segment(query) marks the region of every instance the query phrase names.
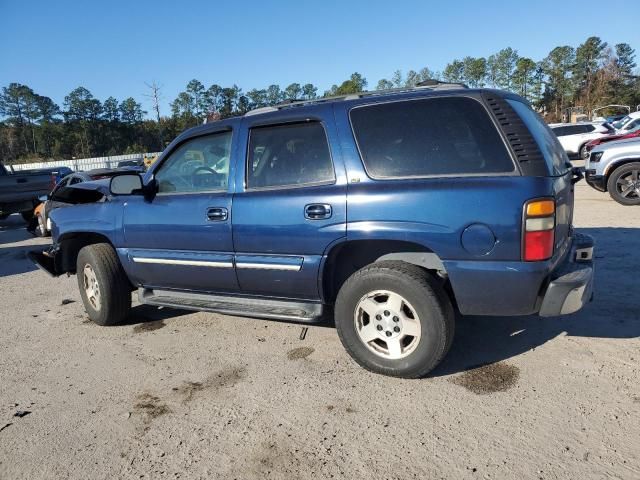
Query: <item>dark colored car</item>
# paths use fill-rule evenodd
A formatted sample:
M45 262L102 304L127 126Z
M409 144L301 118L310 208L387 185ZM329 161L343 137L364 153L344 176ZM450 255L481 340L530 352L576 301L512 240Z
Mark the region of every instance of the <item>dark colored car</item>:
M20 213L26 221L32 220L34 207L38 204L40 197L49 193L62 175L72 172L67 167L57 167L33 170L22 170L15 172L7 170L4 165L0 162L0 220L4 219L14 213Z
M132 173L111 178L109 199L52 212L53 246L45 252L33 252L30 257L51 275L75 274L88 316L99 325L121 323L129 314L132 291L137 289L141 303L254 317L311 323L332 317L344 347L360 365L375 372L402 377L423 377L444 358L454 338L455 310L467 315L561 315L576 312L591 299L593 286L593 240L572 230L574 183L581 178L552 132L523 98L507 92L434 85L391 92L371 92L269 107L190 129L174 140L144 177Z
M96 169L85 172L77 172L66 176L59 181L49 195L39 197L41 203L36 206L34 210L33 215L27 226L28 231L39 236L49 236L51 231L51 225L49 217L51 212L58 208L71 206L75 204L74 200L69 198L67 187L81 183L110 178L121 173L130 171L127 169Z

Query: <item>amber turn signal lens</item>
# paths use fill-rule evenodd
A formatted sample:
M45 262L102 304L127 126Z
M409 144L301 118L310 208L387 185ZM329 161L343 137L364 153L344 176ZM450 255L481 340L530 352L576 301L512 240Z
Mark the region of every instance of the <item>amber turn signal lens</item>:
M537 201L534 201L527 204L526 211L526 216L544 216L551 215L555 213L555 204L553 200L541 200Z

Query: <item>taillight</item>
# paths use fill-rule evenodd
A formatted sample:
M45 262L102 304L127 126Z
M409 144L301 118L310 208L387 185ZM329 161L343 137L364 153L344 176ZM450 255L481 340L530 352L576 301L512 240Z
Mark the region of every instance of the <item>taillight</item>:
M544 200L535 200L527 202L524 207L523 244L523 259L526 261L537 261L546 260L552 257L554 246L555 210L555 201L548 199Z

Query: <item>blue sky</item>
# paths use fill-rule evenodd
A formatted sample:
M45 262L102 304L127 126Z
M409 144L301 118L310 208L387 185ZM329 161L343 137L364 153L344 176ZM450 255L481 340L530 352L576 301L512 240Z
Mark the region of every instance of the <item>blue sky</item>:
M640 53L640 31L637 27L638 11L637 2L618 0L609 4L601 1L530 0L526 2L466 1L326 1L309 3L298 1L214 1L165 2L142 0L78 1L0 0L0 46L0 87L15 82L27 84L37 92L51 97L61 105L66 94L77 86L87 87L100 101L111 95L121 99L132 95L149 110L144 82L156 81L163 85L164 113L168 113L168 104L191 78L197 78L207 86L215 82L224 86L235 83L244 89L263 88L273 83L285 86L292 82L315 83L321 92L357 71L364 75L372 88L381 77L390 77L394 70L420 69L425 66L441 71L449 60L466 56L487 56L509 45L521 54L539 60L558 44L576 46L590 35L597 35L610 44L627 42Z

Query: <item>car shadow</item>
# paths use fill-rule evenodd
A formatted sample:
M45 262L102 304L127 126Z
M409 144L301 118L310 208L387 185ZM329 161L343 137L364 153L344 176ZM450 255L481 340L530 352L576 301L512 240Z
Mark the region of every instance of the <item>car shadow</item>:
M455 339L450 352L439 367L430 376L449 375L511 358L540 346L560 335L597 338L624 339L640 337L640 296L638 290L637 273L640 269L640 259L637 254L640 250L640 228L584 228L577 231L594 237L596 243L595 252L595 292L593 301L578 312L567 316L544 318L535 316L515 317L461 317L457 318Z
M147 330L154 330L164 326L164 321L177 318L194 313L193 311L175 309L173 308L161 307L143 304L133 306L126 320L117 326L138 326L140 331Z

